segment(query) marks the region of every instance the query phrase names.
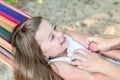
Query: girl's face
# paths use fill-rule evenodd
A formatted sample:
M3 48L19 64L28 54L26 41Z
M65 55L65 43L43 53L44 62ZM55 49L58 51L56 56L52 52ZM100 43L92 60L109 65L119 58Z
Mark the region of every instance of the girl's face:
M48 58L52 58L55 57L60 56L60 53L64 52L66 49L68 45L68 43L64 36L63 31L62 33L61 29L58 29L58 28L47 21L46 20L42 20L42 21L36 33L35 38L38 43L40 46L44 56Z

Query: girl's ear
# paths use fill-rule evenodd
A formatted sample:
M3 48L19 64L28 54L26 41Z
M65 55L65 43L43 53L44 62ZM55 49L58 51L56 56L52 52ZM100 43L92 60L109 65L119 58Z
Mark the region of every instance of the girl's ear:
M43 53L43 55L44 58L47 62L49 60L49 56L48 55L44 55L45 54L47 53Z

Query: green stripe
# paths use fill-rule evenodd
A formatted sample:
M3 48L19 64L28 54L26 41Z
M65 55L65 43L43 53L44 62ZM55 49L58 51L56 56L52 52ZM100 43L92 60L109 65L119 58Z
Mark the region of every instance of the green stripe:
M0 27L0 35L4 37L5 39L10 40L11 33L7 30L5 29L1 26Z
M3 54L4 52L4 56L5 55L11 59L14 60L14 57L12 55L2 48L0 48L0 50Z

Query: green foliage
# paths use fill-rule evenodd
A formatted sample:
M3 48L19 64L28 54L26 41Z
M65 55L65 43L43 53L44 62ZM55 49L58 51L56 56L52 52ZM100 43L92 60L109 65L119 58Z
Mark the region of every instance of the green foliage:
M15 0L5 0L10 4L11 4L15 2Z
M20 0L5 0L7 3L12 4L16 1L18 2ZM30 0L28 1L33 1L31 0Z

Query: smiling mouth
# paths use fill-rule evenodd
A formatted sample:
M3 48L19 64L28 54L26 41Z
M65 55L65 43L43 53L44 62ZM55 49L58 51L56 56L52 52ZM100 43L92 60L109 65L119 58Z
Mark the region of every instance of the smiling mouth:
M64 36L63 42L62 40L61 45L63 45L65 43L66 39Z

